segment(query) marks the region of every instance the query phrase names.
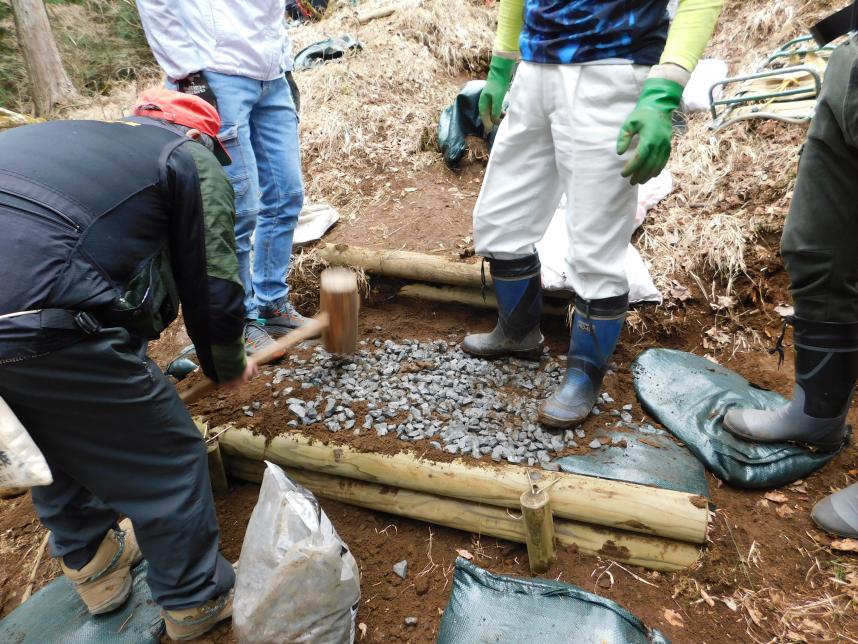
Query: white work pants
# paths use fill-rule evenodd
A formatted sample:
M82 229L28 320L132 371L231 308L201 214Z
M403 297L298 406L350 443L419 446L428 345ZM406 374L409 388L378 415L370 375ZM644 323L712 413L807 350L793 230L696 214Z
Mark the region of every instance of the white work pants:
M638 189L619 174L631 153L616 155L616 141L622 123L632 111L649 68L632 64L584 65L552 65L521 62L511 88L509 111L499 127L474 213L475 251L480 256L499 259L515 259L535 253L535 244L543 237L564 192L567 197L566 219L568 275L577 295L586 299L601 299L629 292L625 266L625 254L633 231Z

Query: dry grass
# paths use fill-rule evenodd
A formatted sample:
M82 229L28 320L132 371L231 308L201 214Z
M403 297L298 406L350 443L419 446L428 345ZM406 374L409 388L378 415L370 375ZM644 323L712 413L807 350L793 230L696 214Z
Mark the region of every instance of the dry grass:
M714 134L707 129L710 117L707 113L693 116L689 121L687 134L676 139L669 167L674 175L677 191L651 212L639 243L658 287L667 292L676 279L692 271L711 273L723 280L727 294L748 267L750 243L759 231L780 231L788 208L796 171L799 149L806 133L806 126L763 121L738 123ZM805 32L807 27L836 7L837 2L806 2L793 0L740 2L729 0L706 56L727 60L732 74L751 72L779 45Z
M465 80L479 76L487 66L494 29L494 8L478 0L463 0L452 5L441 0L408 0L390 17L376 20L362 26L357 22L353 8L341 2L325 20L293 30L295 51L322 38L350 34L362 42L364 48L343 60L295 74L302 92L302 145L308 198L333 202L348 219L362 208L387 200L387 185L401 170L413 170L440 163L439 155L434 150L435 130L440 111L451 102ZM389 3L377 0L359 5L362 12Z

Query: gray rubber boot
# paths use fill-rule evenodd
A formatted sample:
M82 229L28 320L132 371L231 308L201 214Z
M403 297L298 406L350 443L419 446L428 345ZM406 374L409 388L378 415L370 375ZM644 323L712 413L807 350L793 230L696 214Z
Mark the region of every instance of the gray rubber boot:
M462 348L468 354L483 358L495 358L507 356L538 360L542 356L543 338L540 329L542 305L541 267L537 254L514 260L490 259L490 268L498 303L499 319L494 329L488 333L469 334L463 339Z
M814 418L804 412L805 402L805 394L802 388L796 384L792 401L780 409L769 411L746 409L730 409L724 419L724 426L731 434L753 442L796 442L826 451L834 451L840 448L848 432L845 422L846 411L833 418Z
M858 377L858 323L845 324L814 322L795 317L789 320L795 327L795 361L796 379L793 399L788 405L773 411L730 409L723 420L726 431L746 440L760 442L795 442L825 451L834 451L840 448L848 435L846 420L854 386Z
M488 333L470 334L465 337L462 344L462 349L467 353L474 356L488 359L509 356L537 360L541 358L544 339L538 325L521 337L511 335L506 331L500 319L494 329Z
M811 511L811 518L820 529L835 535L851 538L858 538L858 482L842 490L826 497L817 503Z

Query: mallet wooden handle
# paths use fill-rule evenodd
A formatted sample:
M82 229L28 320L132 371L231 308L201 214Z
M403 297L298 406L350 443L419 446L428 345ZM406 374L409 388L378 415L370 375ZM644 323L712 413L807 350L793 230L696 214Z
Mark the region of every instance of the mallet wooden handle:
M272 345L248 358L248 361L260 365L269 363L283 356L287 350L292 348L304 341L319 336L329 325L329 315L325 311L310 319L303 325L278 339ZM218 384L207 378L179 394L182 401L188 404L194 401L216 389Z

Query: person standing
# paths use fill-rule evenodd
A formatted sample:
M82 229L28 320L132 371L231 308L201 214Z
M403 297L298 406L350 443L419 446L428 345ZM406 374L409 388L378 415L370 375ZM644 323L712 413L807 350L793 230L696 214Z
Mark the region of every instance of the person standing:
M249 0L242 2L223 2L216 0L137 0L137 6L149 45L168 80L169 87L202 97L217 107L222 123L219 137L234 162L225 169L234 187L236 206L236 240L247 315L245 338L249 354L273 343L271 336L280 336L305 322L290 301L287 280L294 231L304 201L299 142L296 100L291 87L291 46L284 23L285 0Z
M582 0L500 0L497 35L486 84L478 105L487 128L500 123L474 214L475 252L488 261L498 301L499 319L492 332L466 335L461 348L471 355L488 358L508 355L537 359L542 354L540 262L534 246L543 236L564 192L567 198L568 272L576 296L565 382L540 406L539 419L545 425L561 428L576 425L590 413L621 332L628 304L628 283L625 268L626 249L633 231L638 185L660 173L671 152L672 112L679 106L684 88L714 28L723 0L680 0L673 23L669 24L666 0ZM500 122L503 100L509 88L509 111Z
M816 109L800 159L793 197L781 240L781 253L791 282L790 287L794 302L794 315L784 321L794 326L795 380L792 402L774 411L730 409L724 417L724 427L737 437L756 442L795 442L822 451L837 451L848 441L849 431L846 421L858 374L858 261L855 250L858 239L858 62L858 38L854 34L831 54ZM845 537L858 538L858 482L820 500L811 511L811 517L820 529ZM858 27L858 3L839 15L850 17L844 31Z
M153 599L161 606L169 637L180 640L197 637L231 614L234 569L218 552L219 536L203 439L172 384L146 355L147 340L154 339L176 318L180 304L204 374L217 382L239 385L257 372L246 359L243 339L244 305L235 252L233 190L220 164L230 160L215 136L221 124L213 107L197 97L161 89L141 93L132 117L118 122L54 121L21 127L0 133L0 390L0 395L27 429L51 468L53 484L31 488L39 520L51 531L51 550L92 615L117 610L131 593L131 570L144 555L149 564L147 579ZM131 520L117 524L120 512Z

